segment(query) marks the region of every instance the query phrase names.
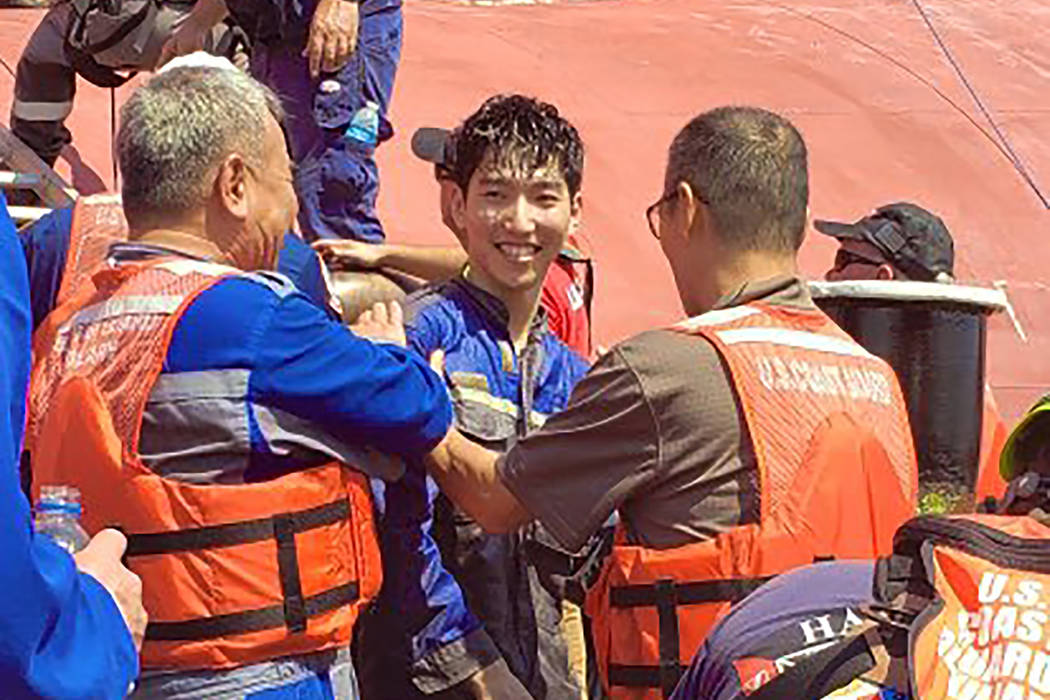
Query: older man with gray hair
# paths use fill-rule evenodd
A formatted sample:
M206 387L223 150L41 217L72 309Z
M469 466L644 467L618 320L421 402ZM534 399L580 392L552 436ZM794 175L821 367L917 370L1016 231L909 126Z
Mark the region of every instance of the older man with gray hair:
M42 328L30 403L35 482L71 484L81 488L87 529L118 524L129 537L128 564L143 580L145 606L150 615L136 697L243 697L264 691L267 697L353 698L358 695L348 649L355 619L379 586L380 571L368 477L399 478L400 462L369 458L375 452L418 458L436 445L449 429L451 410L442 381L421 361L393 343L371 343L330 319L273 268L284 236L298 214L278 102L270 91L241 72L206 67L178 67L155 77L132 95L122 110L118 146L129 241L111 246L107 265ZM101 225L88 216L74 225Z

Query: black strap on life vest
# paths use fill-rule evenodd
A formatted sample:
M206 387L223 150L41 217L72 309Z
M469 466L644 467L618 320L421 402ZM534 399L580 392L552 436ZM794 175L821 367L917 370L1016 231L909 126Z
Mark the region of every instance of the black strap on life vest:
M680 640L677 607L683 605L735 602L739 601L764 584L773 577L758 577L754 578L677 582L670 578L662 579L650 584L634 584L610 587L610 605L614 608L655 607L658 611L660 660L658 665L637 665L609 664L608 681L611 686L661 688L664 699L670 697L684 670L680 660Z
M144 556L229 547L274 539L277 545L277 567L284 603L265 608L174 622L149 622L144 638L151 641L196 641L252 632L284 626L291 633L305 632L308 619L356 601L360 597L359 582L353 581L308 597L303 596L295 538L296 534L349 520L351 513L349 501L344 498L330 503L299 511L283 513L258 519L190 529L157 533L128 535L127 557Z

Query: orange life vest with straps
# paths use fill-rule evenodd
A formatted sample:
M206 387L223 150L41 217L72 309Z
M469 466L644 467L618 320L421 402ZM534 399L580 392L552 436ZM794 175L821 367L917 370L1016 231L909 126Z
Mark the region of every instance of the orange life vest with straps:
M947 517L922 517L908 523L897 536L896 552L906 551L913 563L923 569L923 580L932 585L933 596L911 623L908 651L912 697L918 700L939 700L947 697L1036 699L1050 697L1050 529L1028 516L967 515Z
M47 351L36 361L31 386L29 444L34 454L34 483L75 485L82 492L83 522L89 534L112 525L128 535L127 566L142 578L144 603L150 618L141 655L143 668L225 668L347 645L360 609L377 593L382 578L369 483L362 473L335 462L259 483L211 485L192 484L162 477L144 466L137 450L145 405L163 365L173 329L197 295L236 270L197 261L168 259L147 264L125 264L100 270L57 313L66 321L48 330Z
M915 512L917 492L917 469L907 413L895 375L888 365L863 349L821 312L754 303L706 313L674 327L679 332L701 336L715 347L727 366L754 449L761 503L760 522L737 526L712 539L662 551L630 544L622 522L616 544L587 600L600 671L611 698L667 698L713 624L735 602L778 573L817 560L833 558L869 558L890 552L894 531Z

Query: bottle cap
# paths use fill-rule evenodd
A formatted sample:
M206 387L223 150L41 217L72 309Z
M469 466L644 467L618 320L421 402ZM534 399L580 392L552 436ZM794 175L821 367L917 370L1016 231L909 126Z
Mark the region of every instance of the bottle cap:
M63 485L45 485L40 487L40 496L36 507L37 511L61 512L79 515L81 513L80 492L76 487Z

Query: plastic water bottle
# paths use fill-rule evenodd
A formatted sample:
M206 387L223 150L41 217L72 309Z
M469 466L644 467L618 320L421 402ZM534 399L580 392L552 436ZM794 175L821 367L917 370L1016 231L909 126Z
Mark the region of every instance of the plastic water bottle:
M40 496L35 508L35 528L37 532L47 534L59 545L72 554L84 548L88 543L90 538L79 522L81 513L80 492L76 487L51 485L41 487Z
M344 134L350 145L363 150L371 150L377 145L380 119L380 112L379 105L372 101L367 101L365 105L356 111Z

